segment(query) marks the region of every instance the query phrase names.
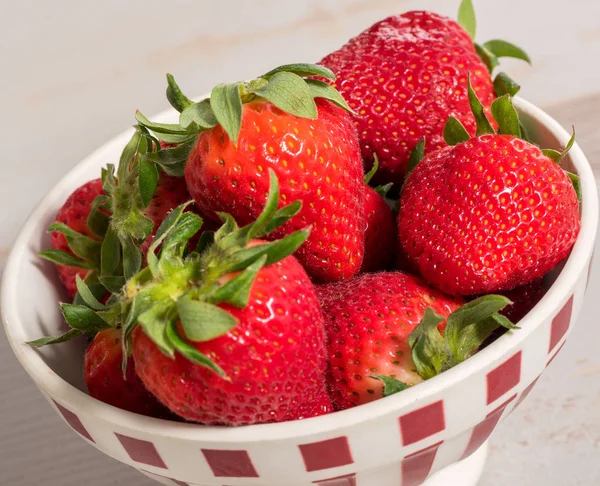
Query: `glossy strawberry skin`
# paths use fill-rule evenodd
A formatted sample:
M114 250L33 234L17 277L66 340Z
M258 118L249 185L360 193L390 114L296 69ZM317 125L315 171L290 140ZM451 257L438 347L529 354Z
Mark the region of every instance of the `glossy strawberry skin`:
M495 97L493 83L485 65L479 58L467 33L453 20L430 12L414 11L384 19L349 41L346 45L324 58L321 63L332 70L337 76L335 85L357 115L355 119L364 160L371 167L374 153L378 155L380 167L374 178L375 183L402 182L410 153L420 139L426 137L426 152L445 146L443 132L444 124L450 115L457 117L471 134L475 135L475 123L470 110L467 97L467 75L471 73L471 82L478 96L487 109Z
M285 113L267 102L254 102L243 105L243 116L241 130L237 144L231 142L220 126L201 134L187 161L185 177L188 188L201 211L215 219L214 211L223 211L232 215L241 226L254 221L264 206L269 185L269 169L273 169L280 183L280 207L301 199L303 204L301 212L286 224L269 235L274 240L299 229L312 225L311 235L296 254L310 276L319 281L333 281L351 277L360 271L364 252L364 233L362 166L356 132L347 113L324 100L317 100L318 118L313 120L293 116Z
M325 381L326 356L323 320L314 289L301 265L291 256L262 269L252 287L248 306L241 309L222 304L223 308L239 319L238 326L218 338L202 343L191 343L199 350L223 368L228 378L224 379L209 369L194 364L178 354L172 359L162 354L139 326L134 332L133 355L139 376L149 389L175 413L188 420L206 424L239 425L300 419L324 414L332 411L332 405L327 393Z
M483 135L456 146L446 148L425 157L409 176L402 196L399 217L399 235L403 247L424 278L442 291L455 295L485 294L515 288L541 277L567 256L577 237L580 227L578 200L570 179L559 166L543 154L538 147L508 135Z
M133 360L129 358L127 364L125 378L122 371L122 355L121 330L109 329L98 333L88 347L84 359L84 377L89 393L92 397L121 409L136 413L159 418L166 418L171 416L167 409L147 390L135 372L135 366Z
M369 375L380 375L391 376L412 386L422 381L414 368L407 337L420 322L428 305L441 316L447 316L463 304L461 299L448 297L429 287L421 279L399 272L363 274L349 281L318 286L317 291L324 315L328 339L328 379L331 396L336 409L346 409L375 400L383 397L383 384ZM438 326L441 332L445 327L445 321Z
M391 209L385 201L383 197L370 187L366 185L365 189L364 210L366 224L365 233L365 253L361 271L364 272L373 272L387 269L397 250L397 224L393 213Z
M90 212L93 201L97 196L103 194L102 183L100 179L94 179L84 184L75 190L67 199L56 215L56 221L64 224L77 232L94 239L100 239L91 230L87 224L87 218ZM72 298L77 294L76 281L76 274L84 279L87 274L87 270L59 265L56 265L60 279L67 291L69 296ZM51 235L51 245L53 249L61 250L72 255L74 254L69 248L67 241L64 235L54 230Z

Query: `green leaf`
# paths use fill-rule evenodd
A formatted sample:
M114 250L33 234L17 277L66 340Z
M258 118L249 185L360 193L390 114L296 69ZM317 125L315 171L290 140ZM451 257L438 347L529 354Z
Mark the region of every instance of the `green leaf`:
M219 84L213 88L210 97L210 103L213 112L217 120L229 137L232 142L237 142L241 126L242 116L242 102L240 92L240 82L231 84Z
M214 127L218 122L211 108L209 99L205 99L197 103L192 104L186 107L181 114L179 120L181 126L186 128L193 123L204 129L209 129Z
M474 8L471 0L462 0L459 8L458 15L457 19L459 24L466 30L473 41L476 36L476 17Z
M101 243L82 234L75 231L63 223L55 222L49 227L49 231L56 231L64 235L71 250L78 257L96 264L100 264L100 255Z
M267 255L267 260L265 265L270 265L294 253L304 242L310 234L310 230L307 228L295 232L279 240L243 249L233 256L225 267L227 272L239 271L246 268L264 255Z
M186 129L178 124L170 124L156 123L151 121L147 118L138 110L135 115L136 120L143 126L147 128L153 132L157 134L185 135L189 136L194 133L190 130Z
M138 151L138 148L142 137L140 132L136 130L129 141L124 148L121 154L117 171L117 175L118 179L122 180L125 178L131 163L134 159ZM111 194L112 191L104 189L106 194ZM110 171L112 174L112 169Z
M170 211L159 227L156 233L146 256L148 266L154 276L158 276L158 258L156 254L156 250L169 235L178 222L185 209L191 204L191 202L187 202Z
M499 65L499 61L497 57L483 46L477 43L474 44L477 53L479 57L484 63L488 70L491 74L495 68Z
M270 221L256 236L258 238L265 236L269 234L274 230L284 224L292 218L299 213L302 207L302 202L299 200L297 200L292 203L277 210L273 216Z
M238 226L234 218L230 214L222 212L215 213L219 216L223 223L223 224L216 232L214 236L214 241L219 242L228 237L231 237L232 233L238 230Z
M375 192L385 199L390 191L394 184L393 183L389 183L387 184L378 186L374 188Z
M144 156L140 156L139 159L140 166L139 167L139 177L138 182L140 195L142 200L143 207L147 207L154 195L156 190L159 178L159 173L155 164L154 164Z
M494 79L494 88L497 96L502 96L506 94L510 95L512 97L516 95L520 90L521 86L504 72L500 72Z
M110 325L98 316L93 310L86 306L73 304L61 304L61 310L66 321L72 328L87 331L96 332L101 330L110 328Z
M91 269L92 265L84 260L76 257L63 251L54 249L48 249L50 250L45 250L38 253L38 256L54 263L60 265L84 269Z
M100 283L109 291L112 293L119 293L126 282L125 278L121 276L104 276L99 278Z
M379 167L379 162L378 157L376 153L373 153L373 165L371 169L364 175L364 183L368 185L372 178L375 174L377 171Z
M500 326L505 328L509 330L517 330L521 328L519 327L514 324L507 318L501 314L497 313L493 313L492 317L496 322Z
M566 175L568 176L572 183L577 196L579 202L581 203L582 201L582 197L581 186L579 177L575 174L568 171L565 171Z
M468 96L472 112L475 119L477 128L476 131L476 136L480 136L484 134L493 134L494 130L485 114L484 108L472 87L469 73L468 78Z
M121 247L119 239L115 231L109 228L101 246L101 276L111 276L115 274L121 260Z
M252 239L263 230L265 226L269 223L272 218L277 211L279 200L279 186L278 179L272 168L268 169L270 181L269 189L265 205L257 219L252 223L243 228L241 231L245 236L244 240L242 244L244 246Z
M91 278L88 282L84 281L84 283L88 288L95 300L101 299L105 296L106 292L106 288L102 284L98 282L93 282ZM72 303L78 305L89 305L85 301L81 294L77 292L74 298Z
M164 142L171 144L183 144L191 141L195 141L197 137L197 133L183 134L173 134L161 133L155 132L158 139Z
M491 111L492 115L498 124L498 134L510 135L521 138L520 122L518 114L513 105L509 94L507 94L495 99L491 106Z
M524 50L513 44L509 42L495 39L484 43L483 46L489 51L499 58L507 57L519 59L531 64L531 59Z
M437 314L428 306L420 323L412 332L409 336L408 342L412 352L412 358L418 373L423 379L428 379L438 374L444 369L444 365L447 359L447 353L444 340L437 327L445 318Z
M456 117L450 116L447 121L445 125L443 134L445 142L450 146L454 146L467 141L471 138L470 135L464 126Z
M194 103L184 95L175 81L174 77L170 74L166 74L168 85L166 91L166 96L170 104L180 113L185 110L185 108Z
M206 367L212 370L220 376L225 377L225 372L215 363L182 338L179 333L174 323L170 323L167 327L166 334L171 346L179 352L183 356L190 361L198 365Z
M123 250L123 269L124 277L128 280L136 275L140 271L142 263L142 255L138 246L131 235L125 235L120 240Z
M266 263L267 255L263 256L250 265L245 270L217 289L212 296L210 301L214 304L218 304L224 302L239 308L243 308L247 306L252 285L258 273Z
M181 258L190 238L198 232L202 226L202 218L196 214L191 212L187 212L182 214L177 223L168 234L163 243L162 251L166 251L175 247L178 247L177 253Z
M87 220L87 224L94 234L101 238L105 235L109 225L110 219L109 215L102 211L101 209L107 209L109 204L108 196L102 195L98 195L93 201Z
M161 306L161 309L165 307L164 303L159 303L154 299L154 295L151 289L143 289L136 295L135 295L126 315L122 328L123 332L124 340L128 340L131 334L138 323L140 315L147 312L152 312L155 307Z
M572 135L562 152L557 151L552 149L543 149L542 153L552 159L554 162L559 163L564 159L575 143L576 137L575 127L572 127Z
M350 107L339 91L332 86L322 81L313 79L305 79L304 81L308 86L313 98L321 98L329 100L341 108L353 114L356 114Z
M408 385L392 377L381 375L371 375L368 377L378 380L382 382L384 386L383 393L383 397L387 397L389 396L405 390L409 388Z
M193 342L203 342L212 340L226 333L239 324L238 319L223 309L213 304L193 299L183 296L177 300L177 311L186 337Z
M306 82L300 77L292 73L283 71L277 73L272 76L267 85L260 89L254 91L255 94L266 99L279 108L286 112L299 117L311 119L317 118L317 108L310 89Z
M178 177L183 177L186 163L189 155L196 142L196 138L192 139L176 147L172 148L163 149L153 153L149 153L147 156L149 160L159 165L168 175Z
M553 149L542 149L542 153L557 163L560 162L561 156L561 152L558 151Z
M215 231L203 231L200 236L195 251L199 254L201 254L214 243L215 239Z
M335 81L335 76L332 71L324 66L316 64L297 63L279 66L260 77L265 78L269 78L280 72L290 72L302 77L313 76L321 76Z
M59 336L53 337L46 337L42 338L32 341L27 342L28 345L35 348L41 347L47 345L63 343L80 336L83 334L83 331L78 329L71 329L63 334Z
M98 310L102 310L106 308L106 306L100 303L94 295L88 286L81 278L77 273L76 278L76 285L78 293L81 298L87 305L93 309Z
M119 305L117 300L115 300L110 307L105 310L100 310L96 312L98 316L113 328L117 328L121 324L120 320L121 314L121 305Z
M413 149L410 155L406 169L405 178L407 178L417 165L420 163L424 156L425 146L426 139L422 138L416 145Z
M480 324L497 312L512 303L509 299L503 296L490 294L473 300L465 304L448 316L444 337L451 355L456 363L466 359L466 354L473 349L471 341L465 339L462 335L466 333L466 328L472 325L476 327L471 330L469 335L477 337L480 333L476 328L481 325L484 332L486 331L488 323L484 325ZM465 341L470 348L464 349ZM482 343L480 341L477 346Z
M137 319L143 330L148 337L159 349L162 353L171 358L174 358L174 347L170 340L166 337L166 328L170 323L175 321L175 308L174 304L167 306L158 303L139 315Z

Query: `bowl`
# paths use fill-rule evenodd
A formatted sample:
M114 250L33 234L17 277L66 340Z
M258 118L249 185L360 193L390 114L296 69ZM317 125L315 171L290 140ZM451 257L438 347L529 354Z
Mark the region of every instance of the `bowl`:
M580 310L586 290L598 219L598 203L594 178L586 157L576 143L563 163L581 177L582 204L581 209L582 229L569 258L547 277L549 290L535 308L519 323L521 329L506 334L462 364L406 391L356 408L301 421L230 428L212 427L154 419L124 411L96 400L86 394L82 374L83 339L35 350L24 343L41 336L63 332L65 325L56 302L64 297L53 266L35 255L50 244L47 229L62 203L79 184L98 176L100 167L118 160L122 148L132 135L131 129L100 148L74 168L50 191L25 222L8 259L1 287L1 307L5 330L14 353L50 405L83 440L115 459L129 465L164 484L198 486L291 485L366 486L459 484L465 486L476 483L486 455L486 442L496 426L526 398L539 377L564 344ZM514 102L531 137L544 148L564 147L570 135L545 112L517 96ZM174 122L177 115L172 109L154 118L163 122Z

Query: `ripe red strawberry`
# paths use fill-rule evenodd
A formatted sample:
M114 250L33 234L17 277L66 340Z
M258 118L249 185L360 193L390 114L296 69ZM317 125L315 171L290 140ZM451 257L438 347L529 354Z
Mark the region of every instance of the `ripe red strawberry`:
M578 198L571 179L558 163L572 144L573 139L562 154L555 151L544 151L522 139L518 116L507 94L492 104L502 136L494 132L485 116L478 118L478 137L471 139L456 119L449 119L447 134L449 143L459 143L426 156L408 176L401 198L399 218L399 235L403 247L424 278L444 292L457 295L482 294L512 289L541 277L567 256L579 233L580 223ZM473 113L478 111L476 96L471 91L474 106Z
M95 179L84 184L75 190L67 199L63 205L59 210L56 217L57 222L62 223L76 232L96 240L100 238L92 232L87 223L87 219L91 209L92 204L96 196L103 194L102 183L100 179ZM78 274L84 280L90 270L76 267L57 264L57 268L60 280L64 285L70 297L73 298L77 292L75 281ZM51 248L61 251L77 260L77 257L70 248L65 235L55 230L51 235Z
M44 338L30 343L34 347L63 341L86 332L122 326L124 349L131 350L137 374L146 387L174 413L188 420L211 424L234 425L301 419L331 412L333 408L325 383L326 355L323 319L314 288L302 266L291 256L308 237L309 229L297 231L279 240L267 242L258 238L284 224L301 210L301 203L293 203L278 210L279 188L274 172L270 169L271 182L264 210L253 223L239 229L231 215L220 213L224 224L217 232L204 232L197 250L187 251L189 240L203 226L200 217L186 210L190 203L177 207L164 219L147 254L148 265L126 283L123 291L103 305L97 302L83 282L79 282L81 299L87 304L61 304L66 321L75 328L57 338Z
M505 305L508 301L501 297L486 297L461 308L463 301L459 298L449 297L429 287L419 278L398 272L365 274L349 281L318 286L317 291L324 315L328 339L328 380L333 402L337 409L344 409L372 401L390 393L390 385L398 387L397 391L420 382L466 359L496 326L485 321L494 312ZM483 325L487 331L477 340L469 340L467 345L459 352L451 336L446 341L440 335L446 328L446 318L459 309L473 316L470 326ZM480 314L472 309L489 301L493 300L495 306ZM437 335L437 339L428 340L432 333ZM432 364L437 358L439 367ZM440 347L440 342L448 347ZM454 317L456 327L457 313Z
M494 86L487 66L480 58L469 33L453 20L428 11L413 11L387 18L375 24L323 59L321 63L336 74L336 86L356 113L355 122L358 129L363 157L369 167L376 152L382 167L375 177L375 182L402 182L410 154L419 140L426 138L426 152L445 146L442 134L445 121L452 115L460 119L471 134L475 134L475 122L468 111L467 92L467 74L471 73L472 84L487 109L495 97ZM495 48L501 41L493 41L476 47L492 69L498 63L493 51L500 55L507 55ZM511 45L522 59L528 59L525 53ZM474 20L474 12L468 13ZM470 33L474 38L474 27Z
M541 278L526 285L501 293L513 302L512 303L500 312L512 322L517 323L530 312L546 293L546 289Z
M182 112L178 134L176 126L166 127L150 122L138 114L138 121L161 137L171 140L173 135L188 139L183 146L191 147L185 168L185 179L190 192L202 212L215 219L217 212L228 212L241 224L247 224L256 218L264 204L269 185L268 170L272 168L281 182L281 205L298 199L303 203L301 212L269 237L279 238L305 226L312 226L311 236L296 255L311 277L320 281L331 281L351 277L360 271L364 252L364 230L362 164L356 131L349 116L340 106L346 106L339 93L325 82L302 78L311 75L331 76L330 71L318 66L298 64L278 68L251 82L215 86L209 99L193 104L184 97L173 104Z
M364 272L373 272L387 269L397 250L397 227L395 218L391 209L382 196L369 186L365 186L365 193L364 212L366 221L365 238L365 254L361 271Z
M168 411L145 387L135 372L135 366L132 358L128 359L125 378L123 374L122 364L123 358L121 340L121 330L107 329L97 333L86 351L84 359L84 377L90 396L124 410L159 418L167 418L171 415Z
M365 231L365 252L361 271L365 273L386 270L394 258L397 250L397 225L394 212L384 198L393 185L379 186L374 189L368 185L373 176L378 169L378 159L375 159L374 168L363 177L365 182L364 215L366 224Z
M332 411L332 405L326 391L323 377L325 366L325 354L322 316L313 287L301 265L291 256L259 271L250 293L247 306L241 309L223 303L220 307L238 320L239 324L228 332L214 339L196 343L186 340L193 348L218 364L227 376L225 380L211 369L196 364L177 352L174 359L164 355L140 326L134 331L133 354L138 372L145 385L176 414L189 420L209 424L236 425L307 418Z

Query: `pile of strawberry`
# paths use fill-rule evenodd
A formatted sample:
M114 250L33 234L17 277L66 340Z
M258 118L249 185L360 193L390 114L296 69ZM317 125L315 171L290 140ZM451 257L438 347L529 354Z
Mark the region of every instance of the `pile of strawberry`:
M574 140L561 152L530 143L511 100L520 87L503 72L491 78L501 56L529 59L517 46L501 41L474 44L475 20L470 0L462 2L458 23L430 12L410 12L380 21L317 64L283 65L251 81L216 85L207 99L195 102L186 97L169 74L167 99L180 114L178 124L156 124L137 112L135 131L116 167L109 164L97 179L82 185L67 199L51 227L53 247L40 254L55 263L71 302L59 304L70 328L63 336L38 339L31 346L59 343L80 336L89 338L83 373L91 396L135 413L205 424L236 425L304 419L359 405L404 390L457 365L515 325L544 294L543 277L567 257L580 231L578 181L559 166Z

